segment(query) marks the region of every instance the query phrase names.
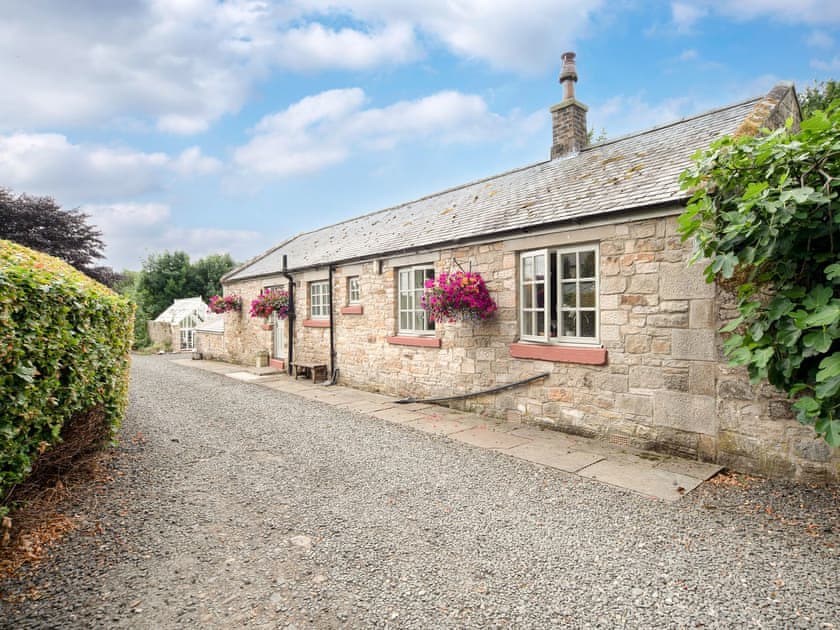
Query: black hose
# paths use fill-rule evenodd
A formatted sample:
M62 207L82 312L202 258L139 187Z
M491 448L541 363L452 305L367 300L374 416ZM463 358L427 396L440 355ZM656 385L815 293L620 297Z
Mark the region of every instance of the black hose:
M396 404L422 403L431 403L458 400L484 395L506 390L550 376L550 373L543 373L526 379L511 383L472 393L452 396L427 399L421 399L409 398L393 401Z

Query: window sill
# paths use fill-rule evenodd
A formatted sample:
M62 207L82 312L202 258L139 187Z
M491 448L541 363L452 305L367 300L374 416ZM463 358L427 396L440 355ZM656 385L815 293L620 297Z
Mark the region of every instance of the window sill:
M327 328L331 325L328 319L308 319L303 321L303 327L320 328Z
M441 348L441 341L438 337L422 336L390 336L385 338L390 345L397 345L421 347L430 347Z
M532 359L547 361L595 365L604 365L607 361L607 350L602 347L583 347L561 346L521 343L512 343L510 347L510 354L513 358Z
M342 307L339 312L343 315L359 315L363 314L363 305L349 305L351 306Z

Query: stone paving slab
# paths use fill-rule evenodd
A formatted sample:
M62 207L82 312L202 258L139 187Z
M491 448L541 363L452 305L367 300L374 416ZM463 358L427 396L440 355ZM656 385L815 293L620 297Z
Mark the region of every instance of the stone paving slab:
M452 434L450 437L455 440L467 443L478 447L496 450L506 450L524 444L529 443L527 439L514 436L481 426Z
M417 419L416 412L399 408L398 406L377 411L371 412L370 415L390 422L401 423L412 421Z
M568 472L574 473L604 459L603 455L577 450L571 450L555 443L551 439L538 442L532 442L511 448L507 452L515 457Z
M646 495L669 501L679 500L682 496L699 485L703 480L658 468L636 465L608 457L576 472L578 475L634 491Z
M335 406L362 413L368 413L394 408L393 404L386 402L382 402L363 400L341 403L336 404Z
M723 469L721 465L676 458L672 457L656 465L656 468L671 472L680 474L700 479L704 481L712 477Z
M443 417L431 415L419 415L418 419L406 423L406 425L428 433L443 435L450 435L467 430L473 427L478 423L461 420L454 420Z
M391 397L341 386L326 386L293 380L282 372L261 376L256 369L243 370L241 366L212 361L178 359L173 362L186 366L216 372L244 382L250 382L365 414L425 432L447 436L451 439L482 448L492 449L528 461L668 501L675 501L721 470L720 466L616 446L607 443L522 424L497 421L457 410L425 403L399 404Z
M231 372L224 375L234 379L242 381L255 381L260 379L260 376L249 372Z

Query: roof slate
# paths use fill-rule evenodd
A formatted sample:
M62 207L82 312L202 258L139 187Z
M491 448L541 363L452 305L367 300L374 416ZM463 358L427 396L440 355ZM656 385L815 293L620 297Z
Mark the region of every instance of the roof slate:
M282 257L286 254L289 271L466 240L684 200L687 196L680 188L678 179L694 152L707 147L715 139L733 133L762 97L760 97L589 147L575 155L539 163L451 189L407 203L298 235L238 268L223 279L227 282L276 273L282 271Z

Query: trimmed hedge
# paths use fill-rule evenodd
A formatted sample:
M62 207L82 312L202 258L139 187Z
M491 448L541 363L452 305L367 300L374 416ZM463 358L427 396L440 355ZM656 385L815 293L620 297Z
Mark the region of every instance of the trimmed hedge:
M0 239L0 499L5 499L12 488L26 478L39 454L60 442L62 429L73 417L100 408L113 435L119 427L127 405L129 354L133 331L134 304L60 260ZM8 511L0 501L0 516Z

